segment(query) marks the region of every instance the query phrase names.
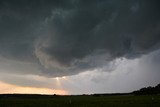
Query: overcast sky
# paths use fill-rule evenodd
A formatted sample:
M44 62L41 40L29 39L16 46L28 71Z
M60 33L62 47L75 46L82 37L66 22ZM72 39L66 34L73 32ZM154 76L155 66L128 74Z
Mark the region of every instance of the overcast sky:
M105 93L130 92L146 86L154 86L160 83L160 5L160 0L37 0L1 0L0 3L0 93L21 93L70 94L78 94Z

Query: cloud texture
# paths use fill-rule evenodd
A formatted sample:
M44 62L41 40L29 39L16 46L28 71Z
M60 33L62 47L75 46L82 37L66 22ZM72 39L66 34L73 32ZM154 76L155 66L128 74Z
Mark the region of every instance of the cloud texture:
M40 75L48 77L53 77L71 75L90 70L101 69L104 71L112 71L117 64L113 62L118 58L135 59L159 49L160 47L160 13L159 0L120 0L91 0L41 0L38 1L34 0L19 0L13 1L5 0L1 0L0 3L0 61L3 71L1 72L9 72L21 74L27 74Z

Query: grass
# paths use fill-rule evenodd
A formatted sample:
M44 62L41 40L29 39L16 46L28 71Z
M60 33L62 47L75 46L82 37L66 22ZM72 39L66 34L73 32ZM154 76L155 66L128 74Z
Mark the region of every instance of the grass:
M145 95L141 96L125 95L114 96L110 95L112 96L52 96L42 97L44 96L36 97L23 97L10 97L4 98L6 97L0 98L0 107L160 107L160 95Z

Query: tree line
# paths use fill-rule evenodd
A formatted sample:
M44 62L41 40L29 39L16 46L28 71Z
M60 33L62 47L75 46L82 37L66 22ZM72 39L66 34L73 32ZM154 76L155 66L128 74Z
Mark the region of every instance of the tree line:
M132 93L137 95L141 95L154 94L160 94L160 84L156 85L158 86L152 87L151 86L142 88L140 90L134 91Z

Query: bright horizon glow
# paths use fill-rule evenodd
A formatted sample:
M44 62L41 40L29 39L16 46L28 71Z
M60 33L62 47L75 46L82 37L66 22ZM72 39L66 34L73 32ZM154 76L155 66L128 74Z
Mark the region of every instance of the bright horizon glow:
M0 94L46 94L51 95L55 94L60 95L68 95L68 92L64 90L59 90L55 89L57 90L53 89L43 88L29 87L23 87L9 84L1 82L0 83Z

